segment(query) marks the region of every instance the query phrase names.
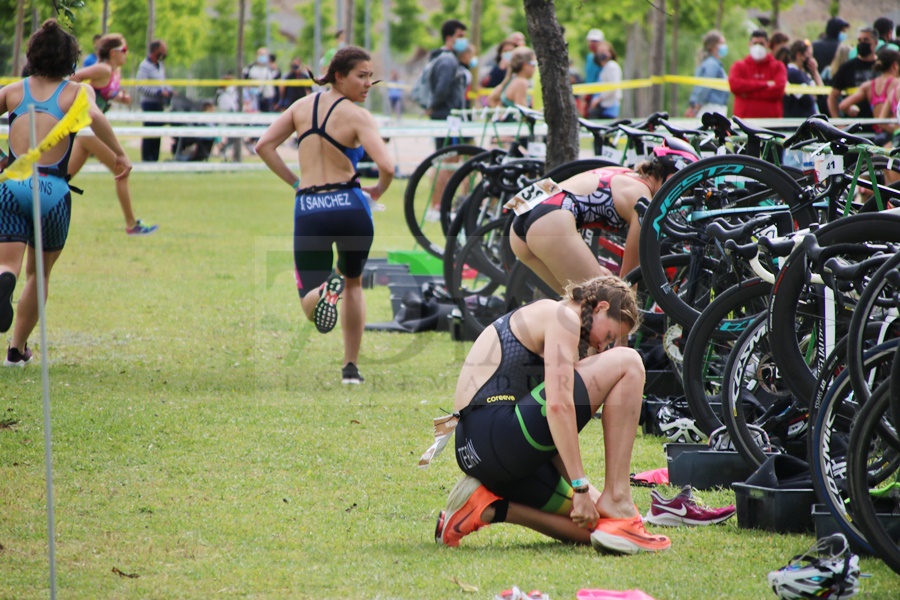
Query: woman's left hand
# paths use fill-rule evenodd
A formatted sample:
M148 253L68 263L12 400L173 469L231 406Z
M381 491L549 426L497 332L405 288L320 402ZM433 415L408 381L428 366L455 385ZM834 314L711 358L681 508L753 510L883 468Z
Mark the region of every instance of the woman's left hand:
M570 516L574 523L580 527L587 529L593 529L600 517L596 508L588 493L575 493L573 500L573 509Z
M372 186L367 186L360 188L365 192L370 195L373 201L376 201L380 199L382 192L378 190L378 185Z

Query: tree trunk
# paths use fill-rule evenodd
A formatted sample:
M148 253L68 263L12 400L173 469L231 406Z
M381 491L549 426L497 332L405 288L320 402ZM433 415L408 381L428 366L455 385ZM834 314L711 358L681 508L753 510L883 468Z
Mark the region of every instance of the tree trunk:
M145 55L149 53L149 45L155 38L155 0L148 0L148 16L146 45L147 44Z
M470 42L473 47L477 49L477 53L481 53L483 49L481 47L482 30L481 28L482 0L471 0L470 11L469 30L468 30ZM476 68L473 73L471 89L476 92L480 87Z
M718 5L715 24L715 29L721 32L724 15L724 8L725 0L718 0Z
M109 14L109 0L103 0L102 25L101 34L105 36L108 32Z
M679 72L678 65L678 44L679 22L680 0L673 0L672 34L671 39L671 47L669 59L669 73L676 74ZM678 114L678 92L679 86L674 84L668 84L667 88L669 95L669 114L673 117Z
M579 131L576 106L568 73L569 56L562 29L557 19L553 0L524 0L529 37L533 42L539 67L545 119L548 130L546 164L547 171L561 164L577 159L579 152Z
M354 24L355 0L344 0L344 39L348 45L349 44L357 45L355 41L353 30L354 28Z
M21 66L22 49L24 33L24 22L25 0L17 0L15 29L13 49L12 76L17 77L21 75L22 65Z
M650 76L663 76L665 72L665 44L666 22L666 0L657 0L655 7L651 7L652 39L650 50ZM663 110L664 89L662 85L654 85L651 89L651 111L659 111Z
M647 45L643 26L640 22L636 21L628 26L627 32L627 45L628 51L625 56L623 68L623 76L625 80L641 79L646 77L647 56L646 49ZM649 96L650 88L624 89L622 111L620 116L630 118L639 115L647 115L650 111L650 100Z
M778 29L780 20L780 0L772 0L772 23L771 25L772 29Z

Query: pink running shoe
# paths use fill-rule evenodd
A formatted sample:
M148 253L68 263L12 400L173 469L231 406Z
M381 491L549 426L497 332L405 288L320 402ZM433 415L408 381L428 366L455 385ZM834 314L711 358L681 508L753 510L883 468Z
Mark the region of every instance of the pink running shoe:
M656 490L651 491L651 507L644 520L654 525L671 526L687 525L691 526L717 524L725 521L735 514L735 506L731 505L720 508L710 508L705 506L693 495L691 486L686 484L678 495L671 499L666 499Z

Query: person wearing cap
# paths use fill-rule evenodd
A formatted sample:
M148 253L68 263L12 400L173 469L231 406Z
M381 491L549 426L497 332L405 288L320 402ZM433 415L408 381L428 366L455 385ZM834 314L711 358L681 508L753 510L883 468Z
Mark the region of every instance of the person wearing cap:
M588 44L589 52L585 60L585 77L584 81L587 83L593 83L598 82L601 70L601 67L596 60L596 55L598 51L599 44L605 40L603 32L599 29L591 29L588 33L586 37Z
M848 36L847 31L849 27L849 23L845 20L839 17L833 17L827 22L824 35L812 44L813 53L813 57L818 65L829 65L833 60L839 46L842 42L846 41Z

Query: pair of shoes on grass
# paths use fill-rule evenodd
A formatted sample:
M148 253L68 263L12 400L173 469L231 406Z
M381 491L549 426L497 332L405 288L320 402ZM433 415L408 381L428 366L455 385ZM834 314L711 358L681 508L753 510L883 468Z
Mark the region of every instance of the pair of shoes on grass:
M453 547L458 546L463 537L488 525L481 517L482 513L493 503L501 498L491 492L475 478L467 475L457 483L450 493L446 509L440 512L435 529L435 539L437 543ZM635 517L625 518L601 518L591 535L591 544L598 551L622 554L633 554L643 551L650 552L664 550L670 547L671 543L668 537L652 535L645 530L640 514L636 512Z

